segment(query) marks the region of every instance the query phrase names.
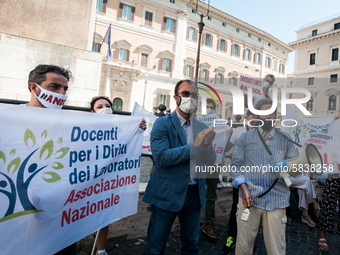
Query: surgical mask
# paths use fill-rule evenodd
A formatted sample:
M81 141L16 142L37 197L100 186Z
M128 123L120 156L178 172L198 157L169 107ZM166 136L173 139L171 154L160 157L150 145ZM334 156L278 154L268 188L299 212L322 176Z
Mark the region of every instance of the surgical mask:
M40 89L40 93L38 97L35 93L35 95L40 103L45 107L47 108L56 109L61 109L65 102L68 97L69 96L65 95L49 91L36 84Z
M209 108L210 109L206 109L206 115L209 115L214 114L214 110Z
M262 85L262 87L266 87L266 88L270 89L271 86L270 83L264 81Z
M178 105L181 110L185 113L192 113L196 111L197 105L197 100L190 97L180 97L181 99L180 103Z
M104 108L99 109L95 112L97 113L104 114L112 114L112 109L111 108L104 107Z
M259 119L263 121L263 125L261 127L264 131L268 131L273 127L272 120L269 120L263 119L258 116L258 120ZM260 122L259 124L261 125L262 123Z

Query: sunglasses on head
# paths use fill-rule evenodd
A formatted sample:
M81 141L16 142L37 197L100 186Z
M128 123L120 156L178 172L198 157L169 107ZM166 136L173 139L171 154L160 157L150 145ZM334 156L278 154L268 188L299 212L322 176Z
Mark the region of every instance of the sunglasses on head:
M190 97L190 96L195 99L197 99L199 94L196 92L182 91L183 92L178 92L177 95L180 94L182 94L182 97Z

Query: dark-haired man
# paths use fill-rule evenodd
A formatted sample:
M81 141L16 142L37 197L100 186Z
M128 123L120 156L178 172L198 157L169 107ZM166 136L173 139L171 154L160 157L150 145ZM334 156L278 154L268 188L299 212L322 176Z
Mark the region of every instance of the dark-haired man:
M66 92L68 89L68 82L72 76L71 72L61 67L52 65L39 65L30 72L28 82L28 87L31 93L31 97L30 101L25 106L40 107L50 108L57 109L61 109L67 99ZM75 243L71 245L56 253L56 255L77 255L77 244Z
M200 212L205 203L205 179L196 178L190 173L195 172L195 166L212 165L215 163L216 155L211 145L215 135L213 128L209 128L203 123L194 118L193 115L197 108L197 101L198 97L197 88L195 84L189 80L182 80L177 83L175 87L174 96L177 106L175 111L162 118L158 118L154 124L151 134L151 147L152 155L156 163L156 166L146 189L143 199L144 202L151 204L151 216L148 228L148 232L147 236L148 240L144 254L163 254L172 225L176 217L179 217L181 228L182 254L198 254L198 242L200 226Z

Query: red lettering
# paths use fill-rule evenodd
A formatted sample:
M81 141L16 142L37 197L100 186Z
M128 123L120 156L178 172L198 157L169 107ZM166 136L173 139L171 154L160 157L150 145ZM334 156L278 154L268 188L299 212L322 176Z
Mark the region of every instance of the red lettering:
M51 104L53 97L51 94L46 101L46 102L50 102Z
M114 201L114 203L115 205L119 203L119 197L120 199L119 195L116 195Z
M68 202L72 203L73 201L74 196L75 192L75 190L72 190L69 196L64 205L65 206Z
M131 183L134 184L136 183L136 175L133 175L131 178Z
M67 211L63 211L62 215L61 226L62 228L64 225L64 219L68 225L69 223L70 225L70 219L71 209L69 209L67 214Z
M53 101L53 105L54 104L60 105L60 101L62 101L62 100L57 98L56 96Z
M98 182L94 187L94 193L97 194L100 192L100 185ZM97 190L97 188L98 188L98 189Z

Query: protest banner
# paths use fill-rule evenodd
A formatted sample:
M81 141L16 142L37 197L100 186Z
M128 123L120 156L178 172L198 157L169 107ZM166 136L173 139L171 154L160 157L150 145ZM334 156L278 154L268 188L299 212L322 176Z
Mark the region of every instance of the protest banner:
M154 123L158 117L149 112L141 106L136 102L133 110L131 116L136 116L141 117L145 120L147 124L147 128L143 133L142 153L142 154L147 155L152 155L151 151L150 140L150 136L152 129Z
M254 96L258 95L262 96L262 80L261 78L257 78L244 74L240 73L239 86L239 87L242 91L244 94L248 94L248 90L251 89L252 89L252 93Z
M220 164L221 160L224 155L224 151L232 130L230 126L225 123L225 121L217 121L221 119L220 118L219 116L215 114L211 114L211 115L198 119L210 127L214 125L214 130L216 133L215 137L212 143L214 149L216 153L216 160L215 164Z
M337 120L332 117L326 118L302 118L296 114L293 108L289 105L287 105L287 115L283 118L281 130L289 134L292 140L302 145L304 147L296 147L298 154L302 153L306 148L307 144L312 143L318 150L323 160L324 167L323 171L330 173L339 173L337 166L333 166L333 164L338 164L340 160L340 141L339 136L340 124L340 120Z
M142 136L142 131L138 129L142 118L57 110L41 108L0 104L0 117L1 121L0 136L0 218L0 245L2 254L53 254L77 241L118 220L137 212Z

